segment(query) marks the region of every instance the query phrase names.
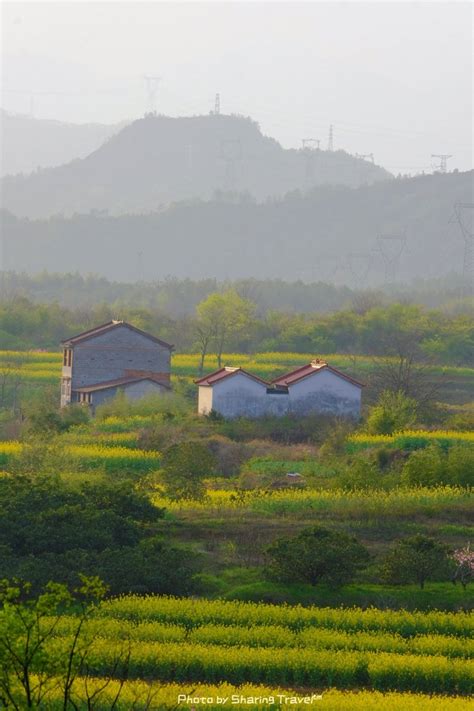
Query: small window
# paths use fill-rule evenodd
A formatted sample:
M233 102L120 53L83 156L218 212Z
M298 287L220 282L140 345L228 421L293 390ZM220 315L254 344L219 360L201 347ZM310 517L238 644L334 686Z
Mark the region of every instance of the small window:
M68 348L65 348L63 354L63 365L67 367L71 367L72 363L72 349Z

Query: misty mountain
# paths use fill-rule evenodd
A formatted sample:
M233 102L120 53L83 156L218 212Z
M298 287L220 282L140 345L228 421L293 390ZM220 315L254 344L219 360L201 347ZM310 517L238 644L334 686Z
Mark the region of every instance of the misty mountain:
M122 128L125 122L113 125L97 124L72 124L53 120L39 119L23 115L13 114L0 110L0 128L2 139L0 170L2 175L23 173L27 174L38 169L61 165L77 158L82 158L93 152L111 136Z
M237 116L212 115L181 118L149 115L128 125L85 158L74 160L65 165L36 172L29 176L9 176L2 180L2 206L18 216L45 217L55 214L67 216L92 211L106 211L111 214L144 213L163 209L173 202L198 198L209 201L218 191L248 193L258 201L282 195L296 189L307 190L314 186L328 184L354 186L373 183L392 177L382 168L341 151L305 150L285 150L273 139L263 136L257 124L250 119Z
M91 273L122 281L157 280L170 276L195 279L214 277L221 280L247 278L315 281L324 280L359 288L391 281L438 277L462 269L464 243L457 225L449 222L455 202L468 202L472 195L474 171L464 173L438 174L386 181L356 188L324 186L304 195L297 191L281 199L259 204L247 199L178 203L163 211L152 214L119 216L78 215L71 218L57 217L35 221L20 219L5 211L2 215L5 269L33 273L42 271ZM394 239L380 240L381 235L393 237L406 232L406 241Z

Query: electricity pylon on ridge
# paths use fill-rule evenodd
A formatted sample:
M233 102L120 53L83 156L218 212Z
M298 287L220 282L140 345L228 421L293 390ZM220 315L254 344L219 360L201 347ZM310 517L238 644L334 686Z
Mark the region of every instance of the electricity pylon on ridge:
M446 173L447 171L447 160L452 157L454 157L450 154L431 154L431 158L437 158L440 160L440 164L437 166L433 166L434 170L438 169L440 173Z
M454 213L450 220L451 223L456 223L459 225L464 242L463 269L463 284L462 288L464 296L472 296L474 292L474 203L456 203L454 206Z
M385 283L393 283L397 275L401 256L406 246L406 232L399 234L382 234L377 237L377 244L378 250L383 260L385 267Z
M153 75L144 75L144 78L146 87L147 95L148 113L152 115L156 115L156 108L158 92L159 84L161 80L161 77Z

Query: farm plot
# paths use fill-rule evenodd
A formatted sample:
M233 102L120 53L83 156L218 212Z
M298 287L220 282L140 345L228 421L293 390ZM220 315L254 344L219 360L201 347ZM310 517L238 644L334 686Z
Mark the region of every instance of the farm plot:
M328 709L385 709L390 710L462 709L473 689L474 671L472 660L474 621L468 613L420 612L278 606L263 604L156 597L125 596L104 602L89 623L89 632L94 638L88 661L91 671L99 677L105 674L125 644L129 653L127 693L142 693L153 689L159 702L154 708L169 708L181 693L192 696L197 688L206 689L207 696L236 694L265 697L265 701L251 703L250 708L285 708L278 695L319 695L317 708ZM64 618L57 628L53 646L59 650L72 631L72 618ZM235 709L248 707L247 702L231 704ZM182 701L182 708L191 708L194 703Z

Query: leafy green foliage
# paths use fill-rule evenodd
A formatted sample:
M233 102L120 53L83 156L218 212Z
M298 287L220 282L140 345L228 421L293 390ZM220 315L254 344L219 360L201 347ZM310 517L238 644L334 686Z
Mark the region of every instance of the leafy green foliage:
M410 485L435 486L442 484L451 484L463 486L474 486L474 448L467 444L455 444L445 450L439 445L435 444L413 452L404 465L402 471L402 480Z
M3 580L0 589L0 707L18 710L47 708L47 697L53 691L60 691L63 709L74 709L78 700L72 689L75 680L80 673L87 676L87 658L92 638L86 631L85 624L90 617L95 605L104 595L106 590L99 579L82 577L80 584L71 592L66 586L51 582L35 597L31 597L29 585ZM65 614L72 623L70 636L59 648L51 645L61 620ZM76 614L70 618L73 609Z
M162 479L165 486L166 495L171 499L177 500L184 499L202 499L205 495L204 477L211 475L215 468L215 459L208 448L198 442L190 441L173 445L164 452L162 460Z
M389 434L406 429L410 429L416 423L417 403L413 398L408 397L401 391L394 392L386 390L380 394L377 404L371 408L367 421L367 429L370 434Z
M385 559L383 574L385 579L389 582L399 584L416 582L423 589L426 581L430 580L447 579L450 569L448 554L445 546L430 537L421 534L398 541Z
M307 582L313 585L323 582L335 587L351 581L354 577L357 571L368 563L369 557L367 550L354 538L344 533L332 531L319 526L304 530L295 537L278 539L266 549L270 560L268 571L269 576L279 580Z
M192 578L198 560L185 548L171 545L159 537L158 523L164 511L153 506L146 495L135 490L129 482L116 483L86 484L78 491L70 488L56 478L19 475L0 478L0 547L2 554L4 575L30 580L34 590L38 590L52 579L75 586L79 573L100 576L115 594L132 590L144 592L186 592L192 590Z

